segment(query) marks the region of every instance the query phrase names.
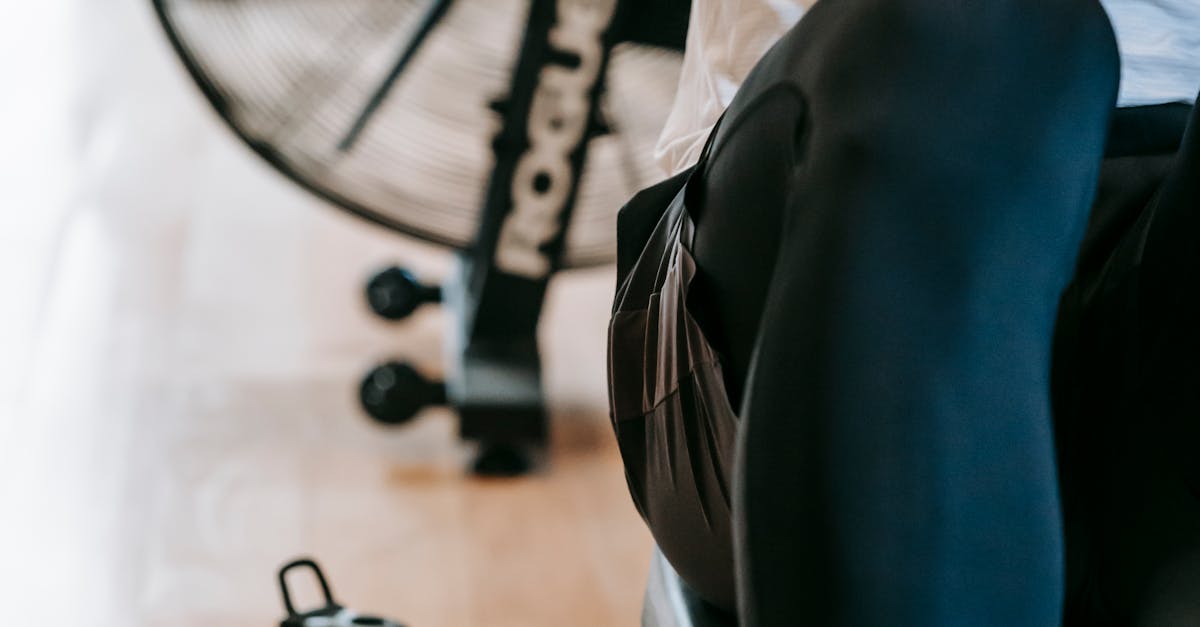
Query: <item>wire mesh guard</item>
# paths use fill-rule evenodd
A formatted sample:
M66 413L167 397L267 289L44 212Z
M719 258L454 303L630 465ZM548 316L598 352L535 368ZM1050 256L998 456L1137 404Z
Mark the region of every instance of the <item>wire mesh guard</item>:
M493 159L490 144L501 120L488 104L507 95L529 7L529 0L464 0L454 3L426 39L348 150L345 139L386 79L432 5L431 0L153 0L167 31L190 71L218 111L240 137L287 176L337 206L393 229L452 247L465 248L475 236ZM565 265L578 266L610 262L615 252L615 212L634 192L663 178L652 161L653 146L673 100L681 59L679 53L652 47L621 43L613 52L601 111L612 132L592 139L568 236Z

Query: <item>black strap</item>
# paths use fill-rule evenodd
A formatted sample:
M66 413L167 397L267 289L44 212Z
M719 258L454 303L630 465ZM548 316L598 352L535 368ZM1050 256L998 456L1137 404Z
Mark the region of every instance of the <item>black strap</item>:
M722 123L725 117L724 111L714 125L707 138L697 163L697 170L700 170L707 162L711 154L714 144Z
M695 204L692 183L695 177L704 175L704 170L712 151L718 133L725 116L723 112L714 125L707 138L698 160L693 167L684 188L684 210L680 219L680 240L688 249L692 251L695 227L691 212L692 208Z

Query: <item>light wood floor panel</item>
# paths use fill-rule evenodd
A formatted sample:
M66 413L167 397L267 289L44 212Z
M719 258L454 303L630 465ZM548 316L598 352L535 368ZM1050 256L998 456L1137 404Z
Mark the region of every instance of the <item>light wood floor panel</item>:
M282 561L303 553L318 557L345 603L405 620L413 627L552 627L636 625L651 543L630 502L606 417L603 347L612 269L574 273L554 282L542 331L554 433L548 465L534 476L513 480L478 480L463 475L471 450L457 441L452 416L436 409L405 430L386 431L371 425L358 411L354 394L360 374L376 360L400 355L432 375L440 372L442 317L435 308L398 327L371 318L361 303L361 281L377 266L399 260L432 280L447 273L446 252L394 236L337 214L286 183L230 138L179 71L141 0L33 2L25 21L4 24L0 42L39 51L35 65L7 53L0 65L52 86L0 98L0 162L8 179L0 187L0 603L10 621L56 627L258 627L275 624L282 613L273 574Z

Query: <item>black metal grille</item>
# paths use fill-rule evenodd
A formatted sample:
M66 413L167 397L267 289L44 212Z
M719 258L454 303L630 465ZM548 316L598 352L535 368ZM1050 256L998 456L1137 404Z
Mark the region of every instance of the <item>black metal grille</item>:
M493 158L489 143L499 127L499 118L488 104L506 94L528 11L527 0L459 0L429 36L349 151L338 147L386 76L432 2L428 0L153 0L173 43L209 99L241 138L293 180L332 203L382 225L451 247L466 247L475 235ZM614 50L603 107L612 133L593 139L567 239L566 265L576 266L610 262L614 256L615 212L633 192L662 178L651 160L653 146L673 98L680 62L677 52L623 43Z

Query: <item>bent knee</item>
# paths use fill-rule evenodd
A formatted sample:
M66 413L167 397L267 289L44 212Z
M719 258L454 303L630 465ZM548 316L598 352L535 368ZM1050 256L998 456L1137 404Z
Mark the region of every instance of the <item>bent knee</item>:
M932 0L847 0L831 4L823 12L820 2L781 44L794 59L820 59L808 72L834 81L857 75L879 77L940 74L957 83L986 80L1003 84L1027 82L1072 83L1081 75L1088 75L1099 90L1110 90L1115 100L1119 58L1113 29L1099 0ZM797 64L797 72L805 73L803 61Z

